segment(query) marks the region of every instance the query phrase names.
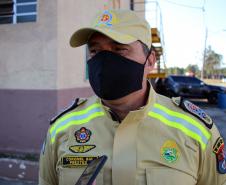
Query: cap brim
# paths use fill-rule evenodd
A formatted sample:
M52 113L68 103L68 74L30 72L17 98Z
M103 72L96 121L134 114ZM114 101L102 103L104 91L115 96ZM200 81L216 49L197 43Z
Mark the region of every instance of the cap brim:
M138 39L130 35L119 32L112 29L100 27L96 28L91 27L87 27L78 30L73 34L70 40L70 45L73 47L77 47L83 45L87 43L91 36L94 32L98 32L101 33L117 42L124 44L128 44L138 40Z

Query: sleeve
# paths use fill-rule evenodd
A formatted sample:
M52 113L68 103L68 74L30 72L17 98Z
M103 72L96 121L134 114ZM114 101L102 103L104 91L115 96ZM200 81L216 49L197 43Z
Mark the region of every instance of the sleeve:
M46 138L43 144L42 149L40 153L39 170L39 185L57 185L58 183L58 179L56 171L56 166L55 168L56 162L56 158L54 155L53 147L50 141L50 137L49 130L46 137Z
M223 139L220 135L215 125L214 124L211 130L212 136L209 141L206 150L201 152L200 163L199 177L197 185L226 185L226 159L224 149L224 143Z

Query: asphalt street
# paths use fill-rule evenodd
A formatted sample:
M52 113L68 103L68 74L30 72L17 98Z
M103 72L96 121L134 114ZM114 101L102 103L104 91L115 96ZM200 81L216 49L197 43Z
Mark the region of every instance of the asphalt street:
M208 101L202 100L198 101L196 100L192 102L194 103L204 110L212 119L214 123L215 123L218 128L220 133L224 139L224 140L226 144L226 109L221 109L216 105L211 105L206 102Z

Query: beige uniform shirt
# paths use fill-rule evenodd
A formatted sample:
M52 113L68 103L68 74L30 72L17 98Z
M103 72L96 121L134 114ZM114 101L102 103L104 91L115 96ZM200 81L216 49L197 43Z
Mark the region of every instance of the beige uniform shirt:
M171 99L165 97L157 94L151 89L147 105L136 111L131 111L121 123L113 120L108 108L102 105L100 99L93 96L73 110L60 117L54 124L50 126L40 157L39 185L74 185L77 180L82 173L88 161L102 155L107 155L108 159L105 165L99 174L96 180L96 185L199 185L226 185L226 174L220 174L217 170L217 156L213 151L214 145L216 151L220 149L221 143L218 141L220 136L218 131L215 125L210 129L205 126L204 122L185 111L173 103ZM225 160L221 159L224 163L221 168L225 168Z

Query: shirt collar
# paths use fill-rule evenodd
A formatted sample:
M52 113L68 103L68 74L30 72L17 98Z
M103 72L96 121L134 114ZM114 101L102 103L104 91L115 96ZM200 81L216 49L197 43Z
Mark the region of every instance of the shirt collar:
M156 101L156 96L157 94L151 84L150 81L148 81L149 85L148 84L149 92L148 99L146 105L143 106L136 110L132 111L129 112L125 119L130 118L128 117L133 117L133 119L140 119L145 118L148 114L148 113L153 106ZM103 108L107 116L114 121L118 121L117 118L117 114L113 112L110 108L103 104L100 98L99 97L99 101Z

